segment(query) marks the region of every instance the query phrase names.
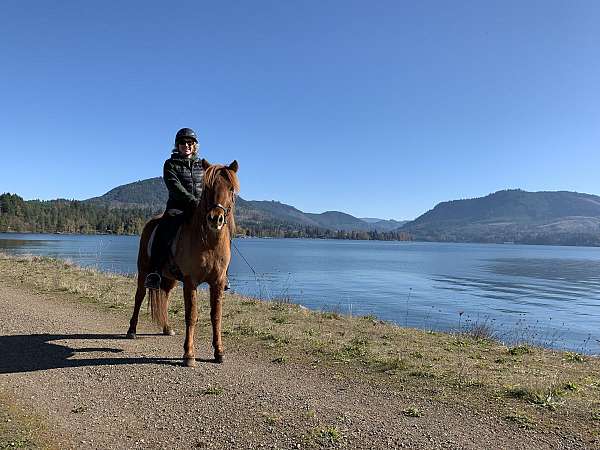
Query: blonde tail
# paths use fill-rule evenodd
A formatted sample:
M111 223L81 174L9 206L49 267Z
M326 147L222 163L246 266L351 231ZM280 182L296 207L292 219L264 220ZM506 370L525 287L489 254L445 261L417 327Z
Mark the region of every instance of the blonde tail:
M149 289L149 298L148 302L152 319L156 323L162 327L165 327L168 323L168 298L165 292L161 289Z

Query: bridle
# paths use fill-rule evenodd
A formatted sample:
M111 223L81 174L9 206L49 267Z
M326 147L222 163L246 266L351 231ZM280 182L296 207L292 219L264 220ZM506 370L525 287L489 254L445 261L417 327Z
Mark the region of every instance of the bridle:
M231 192L232 198L232 206L228 208L219 203L215 204L214 204L208 209L210 210L215 209L217 208L222 210L224 215L224 225L228 224L227 218L230 213L232 208L235 203L235 194L232 190Z

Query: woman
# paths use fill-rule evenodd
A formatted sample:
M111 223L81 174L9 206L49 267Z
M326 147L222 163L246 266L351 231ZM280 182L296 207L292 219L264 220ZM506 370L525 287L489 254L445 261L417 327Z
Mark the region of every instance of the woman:
M198 143L196 133L190 128L182 128L176 133L175 146L169 159L164 162L163 179L168 190L168 199L165 212L157 228L151 250L151 264L152 270L145 279L145 287L151 289L159 289L161 280L160 272L169 255L169 246L179 225L184 217L189 217L198 204L202 192L203 172L202 166L198 156Z

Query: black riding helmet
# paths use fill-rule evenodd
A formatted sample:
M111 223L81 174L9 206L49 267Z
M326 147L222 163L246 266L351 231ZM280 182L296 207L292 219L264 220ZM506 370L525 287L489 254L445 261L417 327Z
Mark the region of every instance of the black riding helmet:
M192 139L196 142L198 142L196 134L193 129L189 128L181 128L176 134L175 140L175 144L178 144L180 140L188 139Z

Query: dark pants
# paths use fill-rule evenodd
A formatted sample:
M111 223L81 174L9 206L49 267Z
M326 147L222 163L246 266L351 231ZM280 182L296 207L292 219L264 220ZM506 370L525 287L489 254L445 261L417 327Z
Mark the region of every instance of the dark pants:
M151 268L152 272L159 272L169 256L170 252L170 246L172 243L178 228L184 222L184 215L182 210L170 209L165 212L158 225L152 245L150 258L151 262Z

